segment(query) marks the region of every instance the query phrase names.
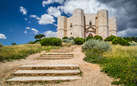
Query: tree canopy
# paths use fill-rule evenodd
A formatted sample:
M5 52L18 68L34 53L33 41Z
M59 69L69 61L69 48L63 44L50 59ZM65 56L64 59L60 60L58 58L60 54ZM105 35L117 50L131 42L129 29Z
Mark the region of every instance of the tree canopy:
M38 34L33 38L38 39L40 39L46 36L43 34Z

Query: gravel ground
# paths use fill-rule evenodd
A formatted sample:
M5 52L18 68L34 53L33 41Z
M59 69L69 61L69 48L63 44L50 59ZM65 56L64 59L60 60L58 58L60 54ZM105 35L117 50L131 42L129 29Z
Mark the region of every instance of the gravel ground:
M40 53L34 54L29 56L25 59L12 61L10 62L0 63L0 86L111 86L111 83L114 79L110 77L106 74L102 72L100 72L101 68L99 65L95 64L88 63L84 61L83 60L84 56L85 58L85 54L81 52L81 46L75 46L75 49L73 49L74 57L73 59L56 60L36 60L36 58L38 58L41 53L45 53L44 51ZM17 84L18 83L14 84L5 83L6 79L10 77L11 74L18 70L18 68L22 65L31 65L29 64L35 65L33 64L38 65L36 64L40 65L61 64L75 64L80 66L80 70L82 71L82 79L80 80L71 81L67 82L62 82L58 84L54 84L56 83L42 85L42 83L34 83L36 84L32 83L26 84L23 83Z

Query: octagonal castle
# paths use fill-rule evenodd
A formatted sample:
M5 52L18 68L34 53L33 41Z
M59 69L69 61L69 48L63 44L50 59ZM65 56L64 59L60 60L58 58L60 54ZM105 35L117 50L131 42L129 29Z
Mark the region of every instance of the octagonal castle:
M72 16L68 18L64 16L62 16L58 17L58 21L57 36L59 38L63 38L64 36L71 37L75 37L73 38L80 37L84 38L90 36L94 37L95 35L99 35L103 37L104 40L107 37L112 35L117 36L117 21L115 17L112 17L108 18L108 11L106 10L100 10L96 13L98 14L84 14L84 11L81 9L75 9L73 12L73 16Z

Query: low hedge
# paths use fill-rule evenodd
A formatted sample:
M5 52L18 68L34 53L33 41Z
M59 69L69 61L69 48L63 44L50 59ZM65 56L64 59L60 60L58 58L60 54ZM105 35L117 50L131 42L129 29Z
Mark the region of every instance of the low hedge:
M79 45L83 44L85 40L83 39L85 38L80 38L78 37L74 39L75 44Z
M119 44L125 46L129 46L130 45L126 39L125 41L122 37L118 37L112 40L112 44Z
M43 38L40 42L41 45L44 46L61 46L62 44L62 40L58 38L51 37L49 38Z

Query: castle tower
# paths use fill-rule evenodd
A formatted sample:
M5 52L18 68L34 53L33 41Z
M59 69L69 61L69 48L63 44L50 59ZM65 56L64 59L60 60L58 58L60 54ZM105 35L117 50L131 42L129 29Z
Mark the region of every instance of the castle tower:
M116 36L117 36L117 21L115 17L110 17L109 20L109 36L113 35Z
M61 17L58 17L58 24L57 33L57 37L62 39L64 36L67 36L67 17L63 16L59 16Z
M84 13L82 9L75 9L73 12L73 21L72 25L73 27L73 31L72 29L73 33L72 32L73 36L73 37L77 38L75 37L80 37L84 38Z
M98 33L97 31L98 35L99 35L103 37L104 40L107 36L108 38L108 11L106 10L100 10L99 12L98 10L97 17L97 23L98 21L97 27L98 31L97 29Z

